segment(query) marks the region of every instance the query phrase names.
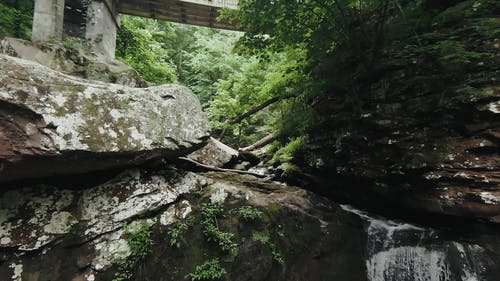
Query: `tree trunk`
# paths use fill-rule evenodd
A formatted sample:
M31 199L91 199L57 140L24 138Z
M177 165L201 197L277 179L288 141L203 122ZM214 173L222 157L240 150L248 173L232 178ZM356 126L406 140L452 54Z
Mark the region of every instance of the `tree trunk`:
M265 146L270 143L275 139L272 133L271 133L267 135L253 144L249 146L242 148L238 149L239 152L250 152L256 149L258 149Z

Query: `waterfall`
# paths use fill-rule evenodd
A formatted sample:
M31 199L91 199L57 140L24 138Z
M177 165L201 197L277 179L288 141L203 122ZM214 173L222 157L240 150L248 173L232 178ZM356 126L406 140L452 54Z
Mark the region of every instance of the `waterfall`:
M486 281L481 276L485 268L479 258L485 249L477 245L460 243L455 241L442 241L436 231L432 229L419 227L414 225L376 217L347 205L341 205L342 209L360 216L367 224L366 265L368 281Z

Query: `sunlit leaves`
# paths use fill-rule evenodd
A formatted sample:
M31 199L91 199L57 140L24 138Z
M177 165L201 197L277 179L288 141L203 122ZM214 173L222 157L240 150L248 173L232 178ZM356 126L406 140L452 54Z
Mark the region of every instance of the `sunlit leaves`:
M164 47L158 41L154 39L158 33L163 32L160 28L159 23L153 20L124 16L121 19L122 25L118 33L116 54L117 58L122 60L137 70L141 76L154 85L169 83L177 80L173 64L170 60L170 55Z

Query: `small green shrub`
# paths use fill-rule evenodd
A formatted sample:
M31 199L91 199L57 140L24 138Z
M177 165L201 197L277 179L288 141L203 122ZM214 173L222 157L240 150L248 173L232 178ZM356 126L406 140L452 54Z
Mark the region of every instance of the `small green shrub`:
M269 243L270 237L268 233L267 232L257 231L253 231L252 234L252 239L255 241L261 242L261 243L265 244Z
M179 221L175 222L173 226L168 232L168 233L170 237L170 245L179 248L181 245L181 241L183 241L183 235L189 228L192 224L193 222L193 218L189 218L184 221Z
M236 213L247 222L252 221L254 221L258 219L261 219L263 214L262 212L255 208L250 206L244 206L236 210Z
M273 259L281 265L284 265L284 257L282 253L276 248L275 244L270 244L272 253Z
M202 219L203 231L204 235L206 236L208 241L212 241L218 244L219 247L225 252L236 253L238 245L233 241L234 237L234 234L221 231L217 225L217 216L223 211L221 205L216 203L209 203L203 204L202 211L203 221Z
M202 204L202 213L203 217L207 217L214 218L218 215L223 212L222 205L219 203L213 203L209 202L211 203L206 203Z
M292 140L287 144L283 147L278 150L273 157L270 162L273 163L286 163L292 161L296 152L303 148L303 141L302 137L299 137Z
M142 221L134 225L125 225L124 227L127 238L127 242L130 248L131 253L130 256L123 258L115 259L112 263L118 267L118 270L113 281L125 281L130 280L133 276L133 270L152 250L153 241L151 238L151 225L146 221Z
M69 36L68 36L63 39L63 46L69 49L80 50L89 51L91 47L91 45L89 41L85 39Z
M194 189L192 190L191 193L192 194L197 197L202 197L203 195L204 189L202 187L198 187L200 188Z
M268 246L271 251L271 252L273 259L281 265L284 265L284 256L278 248L276 244L271 241L271 238L268 232L254 231L252 233L252 239L255 241L261 242L263 244Z
M225 269L220 266L219 259L215 258L210 260L206 261L202 264L196 266L194 272L189 274L191 278L191 280L195 281L198 280L218 280L220 279L227 273Z

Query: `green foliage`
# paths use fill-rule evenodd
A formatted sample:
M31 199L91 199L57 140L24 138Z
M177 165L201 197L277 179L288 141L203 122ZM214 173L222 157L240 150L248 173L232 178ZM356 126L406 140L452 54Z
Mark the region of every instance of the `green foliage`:
M206 236L208 241L212 241L216 243L222 251L234 254L236 253L238 245L234 242L234 234L226 232L221 231L218 227L217 222L217 218L223 211L221 204L213 203L204 203L202 209L202 213L203 221L202 219L203 231L204 235Z
M436 47L439 49L441 63L462 64L468 64L476 60L481 58L482 54L480 53L466 50L465 46L461 42L449 40L445 40L439 42Z
M476 17L482 17L493 14L494 14L496 10L498 14L498 1L494 0L464 0L466 1L461 1L455 5L452 6L435 16L434 22L435 26L440 27L444 27L451 26L455 24L459 24L464 22L467 18Z
M275 1L257 0L243 0L239 2L240 10L236 12L225 11L221 16L224 20L233 21L247 32L240 42L244 46L257 50L263 47L279 50L286 46L299 47L306 50L310 59L314 61L321 59L333 51L338 45L349 44L352 52L362 54L372 44L379 44L381 26L388 17L388 10L397 9L397 1L383 0L368 0L354 1L350 0L330 1L297 1L279 0Z
M284 163L291 162L293 159L295 154L304 147L303 141L303 137L300 137L293 139L290 141L284 146L278 149L278 150L273 156L273 157L270 162L273 163Z
M284 255L282 253L278 248L275 243L272 242L269 233L260 231L253 231L252 234L252 239L261 243L268 246L271 251L273 259L274 260L281 265L284 265L285 259L284 260Z
M287 49L280 53L268 53L268 59L264 61L250 56L248 63L242 65L241 71L231 74L225 80L221 80L216 84L218 88L214 98L209 104L207 112L216 135L225 132L224 141L234 146L242 147L251 144L269 133L274 131L278 136L283 123L284 113L290 100L294 100L298 96L311 92L313 82L304 70L306 65L305 54L302 49ZM276 99L276 102L246 118L240 123L232 124L232 120L272 99Z
M236 210L236 214L238 215L246 221L248 222L257 220L262 218L263 213L257 209L253 207L249 206L244 206L242 207L241 207Z
M191 280L195 281L198 280L218 280L222 278L227 272L226 271L223 267L221 267L219 260L216 258L206 261L202 264L196 266L194 272L190 273Z
M309 118L299 117L304 112L296 109L302 107L291 104L303 104L304 99L296 96L313 96L317 91L307 70L307 53L303 47L286 48L278 52L265 50L258 56L234 53L232 48L243 35L242 33L209 29L128 17L122 17L122 25L117 42L117 57L137 69L142 76L153 84L158 84L177 80L170 75L164 75L174 71L178 81L189 87L199 98L211 122L214 135L223 135L223 141L234 147L242 147L251 144L271 132L277 135L285 135L297 128L306 128ZM271 99L277 99L273 103L238 123L232 124L232 120ZM295 119L297 126L292 125L285 117L292 115L299 116Z
M191 227L193 223L193 218L189 218L183 221L176 221L168 232L168 233L170 237L170 241L169 242L171 246L176 246L174 247L180 248L181 244L181 242L185 242L183 239L184 233Z
M253 231L252 234L252 239L255 241L261 242L261 243L265 244L269 243L270 239L269 233L261 231Z
M203 187L199 187L199 188L194 189L191 191L191 195L192 194L197 197L202 197L204 192L204 191Z
M117 42L117 57L134 67L147 80L155 84L175 81L175 78L161 79L173 69L179 82L187 85L199 98L211 122L215 136L224 133L223 141L232 146L243 147L254 142L271 132L279 133L288 122L283 122L284 112L293 108L287 100L292 100L297 96L310 94L312 81L305 69L307 65L305 48L287 48L279 52L264 51L266 59L233 52L233 47L243 35L242 33L187 26L129 17L122 17L122 25ZM230 124L232 120L272 98L278 98L277 102L236 124ZM303 128L308 118L296 118L304 122L298 126ZM170 69L161 71L160 65Z
M217 31L204 28L199 28L194 31L192 35L195 39L190 47L190 52L183 50L183 62L178 68L179 76L182 77L181 81L190 87L199 98L205 108L211 100L213 100L218 88L217 82L226 79L231 75L240 71L250 60L239 55L232 53L233 46L242 34L240 33L225 31Z
M135 17L121 16L121 27L118 33L117 40L116 57L136 69L143 78L154 85L169 83L177 81L175 69L167 51L156 38L164 33L164 29L169 26L166 24L159 24L156 20L146 19Z
M242 53L259 55L263 61L276 68L266 69L266 79L256 84L260 88L254 89L250 88L252 95L261 94L268 97L279 97L281 102L273 108L269 108L270 117L254 116L256 120L267 120L267 130L273 132L282 145L303 135L313 119L314 113L309 105L313 103L319 94L328 92L328 87L335 87L351 89L358 89L366 75L372 71L374 64L384 43L384 26L393 11L399 10L399 2L388 0L295 1L279 0L275 1L257 0L241 0L239 11L225 10L221 16L223 20L233 21L247 32L240 40L238 48ZM230 82L225 85L221 83L221 90L217 94L225 97L211 104L209 113L216 131L223 127L228 131L232 128L233 139L228 143L241 143L240 135L243 126L257 127L251 118L247 120L248 124L241 124L237 130L226 121L238 109L229 109L224 116L222 108L244 108L237 101L241 95ZM284 151L282 158L291 158L293 151ZM274 63L279 56L289 57L278 63ZM358 93L354 93L350 99L358 99ZM335 55L334 61L324 61ZM229 89L230 93L225 93L223 89Z
M149 222L145 221L141 221L131 225L125 225L124 227L127 238L127 242L130 248L130 256L113 260L113 264L117 266L118 270L113 280L114 281L124 281L131 280L133 276L133 271L138 264L152 251L153 240L151 238L151 226Z
M26 0L3 0L0 4L0 35L6 35L29 40L31 38L31 34L33 11L33 5L34 1Z
M275 247L271 247L272 255L274 260L281 265L284 265L284 261L285 262L283 254L273 245L275 244L272 244L270 245Z
M80 38L68 36L67 36L63 39L63 43L64 47L71 49L89 51L91 46L90 47L90 43L88 40Z

